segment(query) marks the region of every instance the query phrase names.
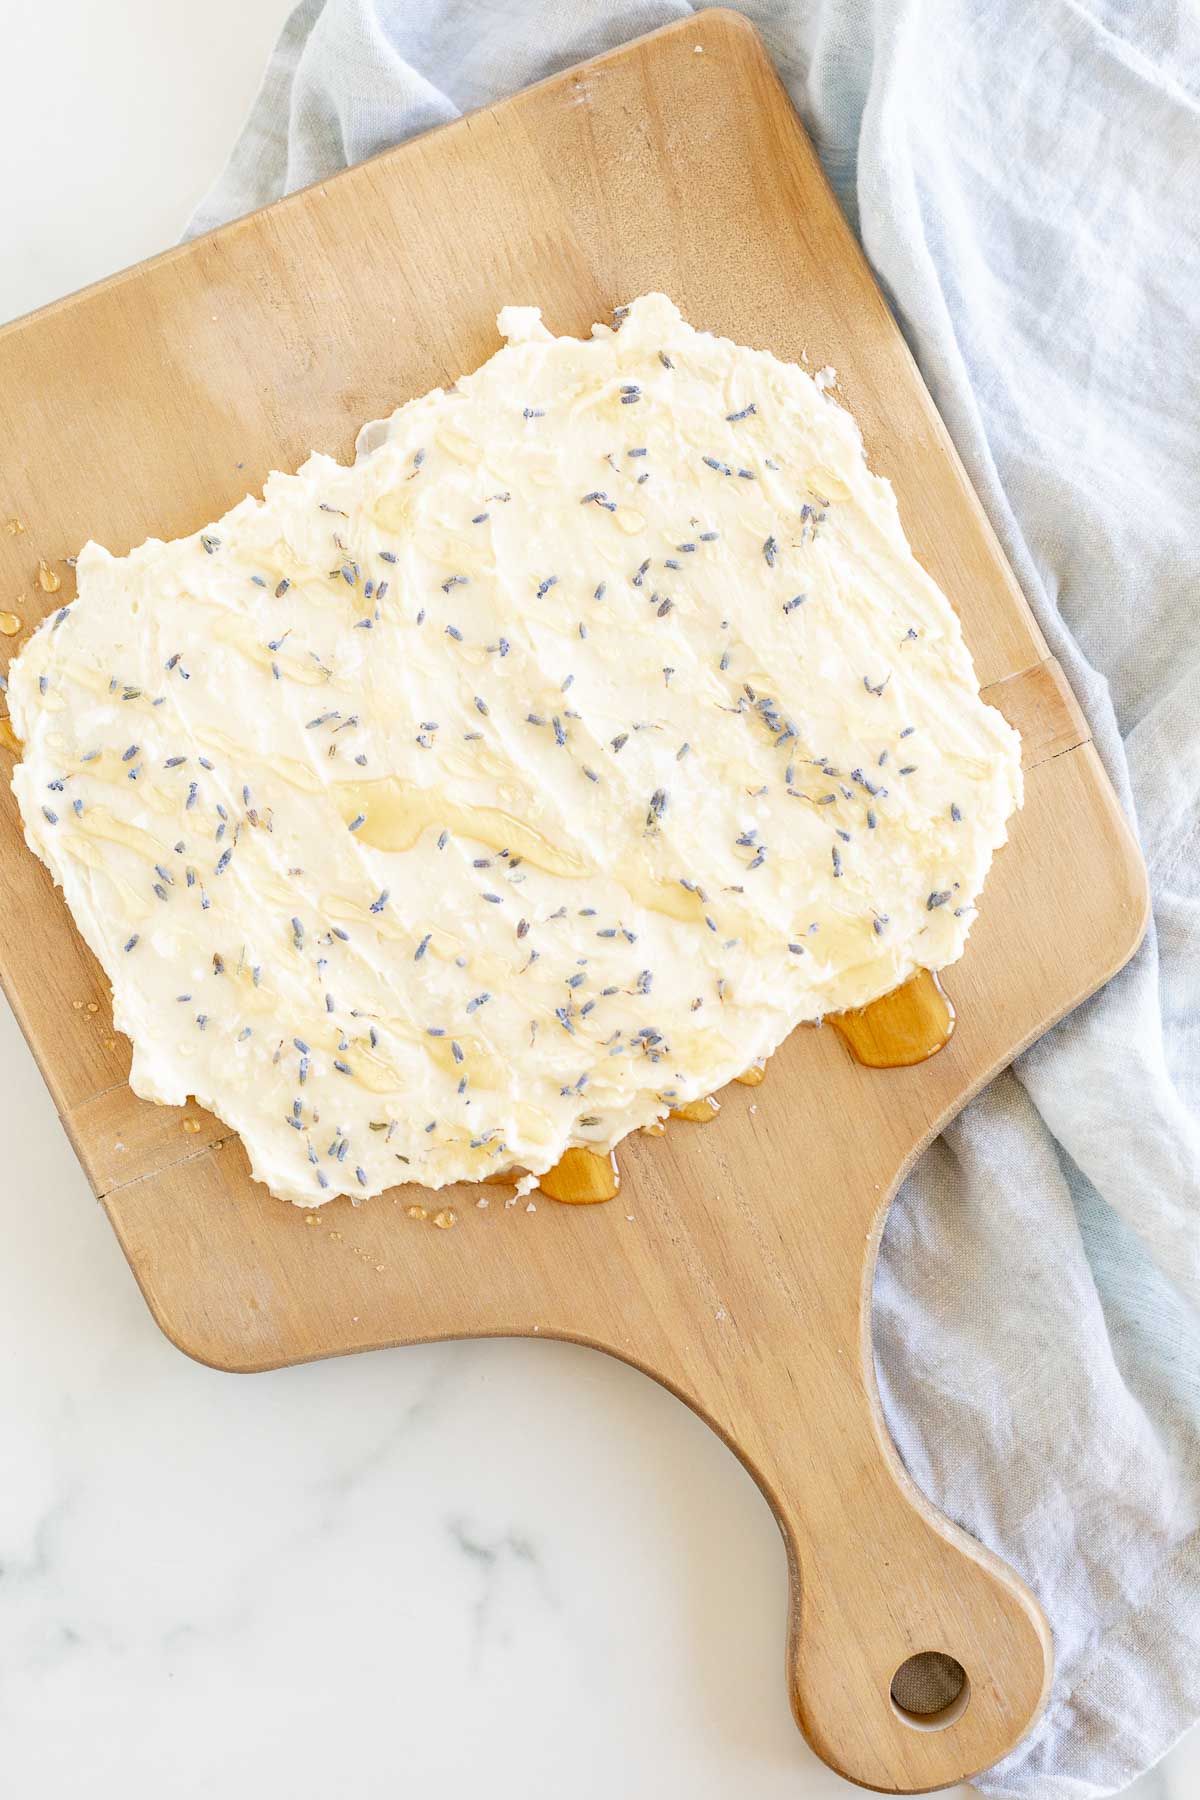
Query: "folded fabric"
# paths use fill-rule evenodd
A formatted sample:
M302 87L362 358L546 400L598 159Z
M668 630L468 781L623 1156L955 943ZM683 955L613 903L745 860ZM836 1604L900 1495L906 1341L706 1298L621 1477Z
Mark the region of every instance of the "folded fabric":
M1139 829L1153 887L1154 926L1133 964L980 1095L926 1155L893 1205L875 1284L875 1354L888 1421L909 1470L935 1503L1016 1567L1040 1596L1054 1628L1058 1667L1048 1711L1030 1738L978 1785L996 1800L1087 1800L1119 1790L1161 1755L1200 1710L1200 879L1200 208L1200 14L1184 0L1012 0L1000 7L964 0L746 0L865 248L1041 625L1083 704L1120 798ZM190 224L196 233L692 9L676 0L564 0L552 10L528 0L302 0L287 22L253 112L227 169Z

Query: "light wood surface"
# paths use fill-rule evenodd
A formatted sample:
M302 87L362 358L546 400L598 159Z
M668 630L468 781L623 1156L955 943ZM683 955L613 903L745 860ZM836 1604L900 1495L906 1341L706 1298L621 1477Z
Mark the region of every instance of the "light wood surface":
M467 1335L543 1334L595 1345L647 1371L693 1405L742 1457L777 1514L792 1566L788 1684L797 1721L820 1756L851 1779L886 1791L913 1792L965 1778L1010 1750L1041 1710L1050 1673L1050 1637L1035 1602L1007 1569L934 1512L909 1484L883 1427L872 1375L869 1308L872 1268L888 1199L919 1151L982 1082L1128 959L1145 928L1145 876L1079 712L1018 592L902 341L755 35L738 16L711 10L446 128L0 332L0 603L31 621L73 592L64 558L91 535L115 550L194 529L316 445L348 457L358 424L489 356L500 304L539 303L552 329L579 331L647 288L668 291L693 323L840 373L842 396L862 423L873 466L893 479L912 544L959 609L984 689L1024 734L1028 800L994 868L966 956L944 979L959 1019L949 1047L920 1067L883 1071L857 1066L832 1030L800 1030L777 1055L761 1087L728 1089L718 1120L626 1144L621 1195L607 1206L504 1205L504 1189L393 1193L356 1210L342 1202L307 1216L252 1185L239 1142L207 1114L140 1103L127 1088L128 1046L113 1033L106 985L39 864L24 851L12 795L0 796L0 974L68 1130L157 1320L182 1349L222 1368L250 1370L376 1346ZM957 1656L970 1677L968 1704L939 1729L918 1729L894 1710L888 1688L899 1663L925 1649ZM408 1214L414 1202L455 1210L452 1230ZM36 584L41 557L64 581L54 596Z

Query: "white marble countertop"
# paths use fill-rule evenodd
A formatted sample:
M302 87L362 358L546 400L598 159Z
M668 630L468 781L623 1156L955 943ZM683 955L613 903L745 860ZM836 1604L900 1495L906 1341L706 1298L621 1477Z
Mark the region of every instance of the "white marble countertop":
M783 1683L785 1556L767 1506L740 1465L687 1409L638 1374L590 1352L545 1342L454 1345L385 1353L245 1379L191 1364L158 1335L75 1160L8 1009L0 1012L0 1140L6 1145L0 1296L0 1760L5 1793L51 1800L87 1790L105 1800L353 1796L366 1800L413 1792L464 1800L485 1785L493 1800L829 1800L855 1792L814 1760L792 1726ZM287 0L207 0L203 12L155 0L8 0L0 81L0 165L6 169L0 320L14 316L169 244L224 156L251 96ZM1193 1736L1130 1794L1140 1800L1181 1800L1200 1791L1200 1745Z

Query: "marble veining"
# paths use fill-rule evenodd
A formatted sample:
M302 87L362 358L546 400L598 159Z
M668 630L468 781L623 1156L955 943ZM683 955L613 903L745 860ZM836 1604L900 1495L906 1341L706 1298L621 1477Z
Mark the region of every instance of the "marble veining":
M252 1800L265 1793L315 1800L332 1789L380 1800L402 1791L473 1800L483 1780L494 1800L799 1800L848 1800L853 1791L814 1760L791 1724L782 1674L787 1572L775 1524L748 1476L700 1421L644 1377L598 1354L549 1342L453 1344L381 1353L250 1378L225 1377L188 1362L158 1334L78 1168L14 1021L0 1016L0 1121L8 1148L0 1302L0 1753L5 1793L68 1800L83 1770L98 1800ZM1134 1800L1189 1800L1200 1788L1200 1744L1190 1741L1133 1791Z

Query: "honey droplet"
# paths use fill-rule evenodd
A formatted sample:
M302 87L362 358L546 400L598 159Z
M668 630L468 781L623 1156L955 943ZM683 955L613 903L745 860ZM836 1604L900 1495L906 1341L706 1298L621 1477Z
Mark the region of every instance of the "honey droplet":
M428 1211L425 1207L415 1204L406 1207L405 1211L409 1217L418 1220L423 1220L429 1217Z
M89 1014L95 1014L99 1012L99 1004L93 1001L89 1001L87 1004L86 1009Z
M44 593L57 593L61 587L61 578L47 564L43 559L39 559L37 574L38 584Z
M6 529L9 535L15 535L25 532L25 526L19 518L13 517L6 522Z
M719 1110L719 1102L712 1096L706 1096L671 1109L671 1116L702 1124L711 1121Z
M656 1138L660 1138L666 1135L666 1126L663 1120L655 1120L645 1125L641 1129L642 1134Z
M198 1134L201 1128L201 1124L199 1120L189 1117L182 1120L182 1128L185 1133L194 1134Z
M23 748L22 742L17 736L9 718L4 717L0 719L0 745L15 755L19 756Z
M508 1170L495 1172L482 1178L480 1185L491 1186L515 1186L523 1171L517 1168L513 1168Z
M77 999L72 1002L73 1009L77 1011L82 1011L84 1006L84 1001Z
M23 620L17 613L10 611L0 611L0 634L11 637L17 635L23 627Z
M567 1150L557 1164L539 1178L539 1190L549 1198L568 1204L592 1204L610 1200L619 1192L620 1178L615 1154L596 1152L579 1146Z
M457 1214L451 1209L442 1209L435 1214L432 1221L435 1227L445 1230L455 1227L457 1221Z
M305 1215L305 1225L311 1227L318 1225L318 1218L313 1214L310 1213Z
M909 1067L929 1059L947 1044L955 1028L955 1011L935 972L923 969L899 986L867 1006L828 1016L827 1022L834 1028L860 1064L873 1068Z
M755 1087L761 1084L765 1078L766 1070L764 1065L756 1063L734 1078L737 1083L750 1087Z

